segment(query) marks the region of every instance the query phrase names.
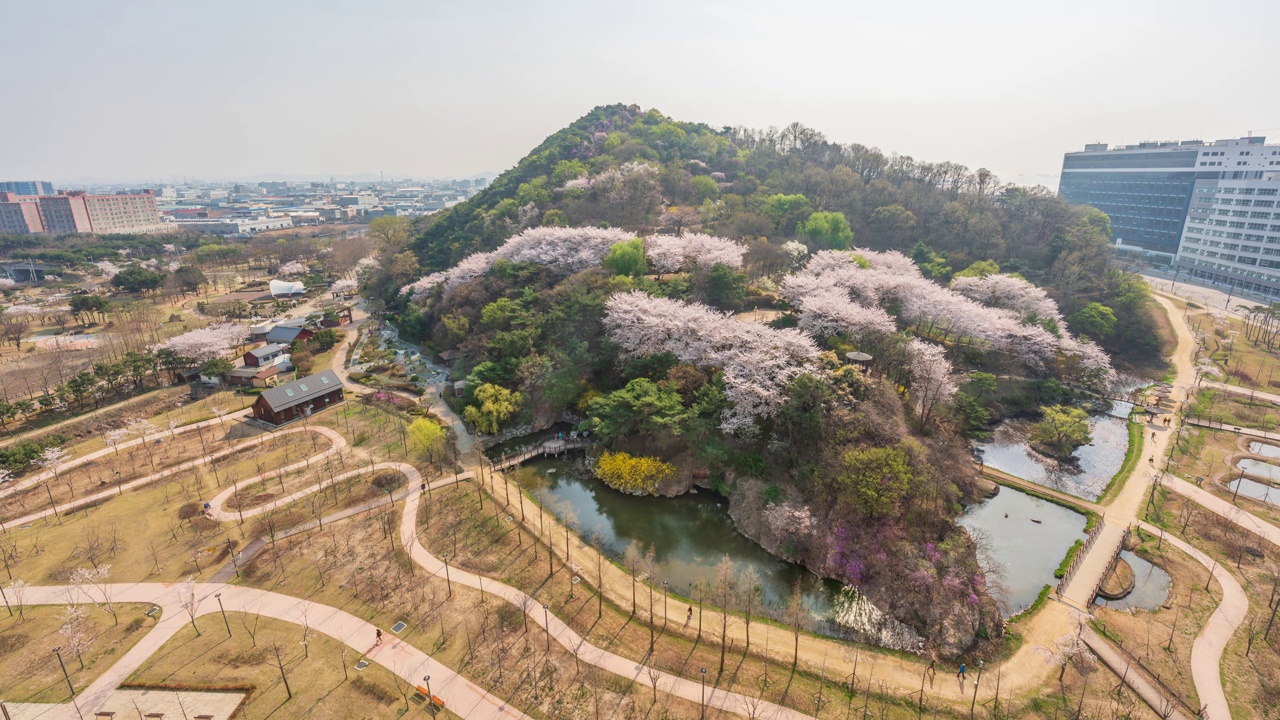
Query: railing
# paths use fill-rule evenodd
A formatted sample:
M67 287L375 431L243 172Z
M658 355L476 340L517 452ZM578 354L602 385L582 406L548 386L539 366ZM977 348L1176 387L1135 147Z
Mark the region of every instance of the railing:
M1065 591L1079 566L1087 555L1105 526L1105 520L1100 519L1089 535L1081 548L1076 554L1063 577L1058 584L1056 594L1060 597L1064 596Z
M1120 542L1113 552L1111 557L1107 565L1106 571L1099 577L1097 582L1089 595L1089 602L1093 601L1102 585L1105 580L1114 570L1120 554L1124 549L1131 532L1131 527L1127 526L1125 529Z
M512 455L505 455L499 459L492 462L493 469L499 471L505 470L519 465L525 461L538 456L555 455L557 456L565 452L589 447L594 443L590 440L566 438L568 439L547 439L528 449Z

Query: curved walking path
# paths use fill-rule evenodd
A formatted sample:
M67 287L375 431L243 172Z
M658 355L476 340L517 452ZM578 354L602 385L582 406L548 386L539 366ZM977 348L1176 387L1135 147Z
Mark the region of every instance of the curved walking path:
M126 442L119 443L115 448L107 447L67 461L58 468L59 472L71 470L100 458L134 447L143 443L159 439L167 435L172 436L197 430L248 416L252 409L247 408L242 410L227 414L220 418L215 418L175 428L171 430L154 427L155 432ZM0 498L19 492L54 477L54 471L48 470L9 484L0 489Z
M1144 522L1138 525L1151 534L1158 535L1205 566L1219 583L1223 592L1223 599L1193 642L1191 661L1193 681L1204 709L1202 717L1206 720L1230 720L1231 714L1221 680L1221 658L1226 646L1234 632L1244 620L1248 610L1248 600L1241 586L1227 569L1185 541Z
M664 672L660 672L651 680L649 667L591 644L557 616L535 612L541 603L517 589L491 579L485 585L481 577L468 571L452 567L448 579L501 598L522 611L533 622L547 631L554 640L584 662L647 687L651 687L689 701L701 704L705 691L707 706L741 714L749 703L758 701L746 696L712 687ZM400 540L414 561L433 575L444 576L445 565L423 546L417 536L417 513L421 493L410 493L406 500L400 527ZM759 702L760 718L798 720L812 717L773 703Z
M1276 546L1280 546L1280 529L1255 516L1238 506L1177 476L1167 473L1161 482L1166 487L1244 529L1266 540Z
M324 426L304 426L262 434L237 445L181 464L91 495L83 496L56 506L58 515L100 502L175 474L209 462L214 459L239 452L278 437L295 433L316 432L328 438L332 443L331 447L316 455L290 465L238 483L221 495L227 495L240 485L271 478L306 465L310 462L339 451L346 446L346 439L339 433ZM1 524L6 527L18 527L54 515L54 508L48 508Z
M209 501L209 511L213 518L220 522L233 521L239 518L247 518L266 513L289 504L320 491L338 482L384 469L391 469L399 472L405 476L411 489L415 489L421 481L421 476L418 470L411 465L395 462L383 462L349 471L301 489L289 495L260 506L240 511L222 509L224 503L235 495L240 486L249 485L306 466L309 461L319 458L335 450L330 450L286 467L243 480L227 488ZM455 483L454 478L450 477L447 484Z
M528 720L528 716L418 649L386 632L384 645L373 647L376 626L337 608L268 591L223 584L205 583L194 585L197 624L204 617L202 632L222 632L220 618L207 618L220 610L213 595L219 592L226 611L256 614L308 627L341 642L416 687L424 675L430 675L432 693L445 701L447 709L469 720ZM78 695L75 703L41 706L48 709L37 716L42 720L79 720L99 710L109 695L191 620L183 605L183 584L138 583L109 585L112 603L152 603L161 607L164 613L153 629ZM66 605L69 586L33 586L27 589L26 603L30 605ZM83 590L91 600L102 601L101 592L97 588Z
M1202 379L1201 385L1207 387L1224 391L1236 395L1247 396L1251 398L1266 400L1276 404L1280 404L1280 395L1272 393L1210 380Z

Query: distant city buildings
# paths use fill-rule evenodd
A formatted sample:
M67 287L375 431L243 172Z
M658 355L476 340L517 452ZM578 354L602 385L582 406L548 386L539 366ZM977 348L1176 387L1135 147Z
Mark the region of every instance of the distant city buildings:
M111 234L118 233L147 233L162 232L167 229L158 212L154 195L149 190L134 194L91 195L83 191L64 191L50 195L28 196L7 192L0 193L0 231L17 234L45 233L54 234L83 233Z
M1280 297L1280 213L1276 210L1280 178L1280 145L1267 145L1264 137L1246 137L1215 141L1147 142L1110 149L1106 144L1087 145L1084 151L1065 153L1059 193L1069 202L1092 205L1111 217L1113 235L1120 250L1132 248L1148 256L1169 261L1177 272L1267 297Z
M47 181L0 181L0 192L10 193L18 195L31 196L54 195L55 191L52 183Z
M124 186L98 186L70 192L54 192L50 183L40 181L0 182L0 234L135 233L187 230L202 233L243 236L301 226L363 221L382 216L418 217L449 208L478 193L488 182L487 178L459 180L350 182L288 181L160 184L142 190Z

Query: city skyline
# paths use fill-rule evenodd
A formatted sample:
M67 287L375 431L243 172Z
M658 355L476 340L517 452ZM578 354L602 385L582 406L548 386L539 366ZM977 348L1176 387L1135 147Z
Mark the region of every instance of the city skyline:
M1206 16L1190 3L1075 3L1069 8L1043 8L998 1L977 9L927 2L908 16L888 8L809 3L786 9L706 3L690 8L658 4L640 11L570 3L546 9L501 2L480 7L385 4L359 10L285 2L271 6L132 3L126 6L12 4L5 12L28 29L0 49L0 59L13 68L36 61L46 69L41 83L18 83L9 96L23 110L0 119L4 136L23 139L0 152L0 164L10 176L48 179L63 186L92 182L148 183L190 180L357 177L468 177L507 170L546 137L598 105L620 102L655 108L680 121L768 128L799 121L839 143L855 142L922 159L990 168L1006 181L1055 185L1061 154L1090 142L1129 143L1150 139L1235 137L1280 126L1280 98L1252 91L1248 62L1228 73L1199 52L1170 53L1167 48L1230 39L1234 58L1265 57L1275 6L1245 0ZM1231 103L1205 102L1192 88L1210 85Z

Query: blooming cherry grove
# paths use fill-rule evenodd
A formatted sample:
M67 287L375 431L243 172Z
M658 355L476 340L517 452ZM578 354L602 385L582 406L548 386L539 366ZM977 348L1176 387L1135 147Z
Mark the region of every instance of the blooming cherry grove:
M347 294L355 292L358 287L357 281L353 279L339 279L332 284L330 289L332 293Z
M740 269L747 250L746 246L728 239L699 233L687 233L679 236L659 235L646 238L645 247L647 258L654 268L663 273L675 272L688 269L695 264L706 267L721 264Z
M172 350L179 356L190 359L198 363L203 363L216 358L229 356L233 349L244 344L248 339L248 331L245 326L232 323L222 323L189 331L158 344L155 349L159 350L164 349Z
M771 416L786 400L785 388L796 376L813 369L819 351L815 343L806 335L795 329L776 330L757 323L743 323L704 305L654 297L639 291L614 294L607 302L604 324L609 337L633 357L670 352L683 362L723 369L727 397L733 406L723 419L722 428L731 432L746 430L759 418Z
M306 275L309 271L306 265L300 261L295 260L281 265L276 274L281 277L297 277Z
M495 251L472 254L450 269L430 274L401 289L401 293L410 292L414 300L421 300L437 286L442 284L446 292L485 273L499 260L508 260L515 263L529 262L546 266L558 272L568 274L601 264L613 245L632 238L633 234L621 229L540 227L526 230L512 237Z

